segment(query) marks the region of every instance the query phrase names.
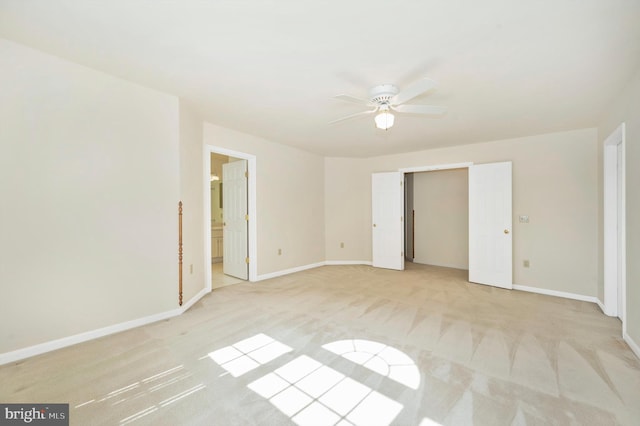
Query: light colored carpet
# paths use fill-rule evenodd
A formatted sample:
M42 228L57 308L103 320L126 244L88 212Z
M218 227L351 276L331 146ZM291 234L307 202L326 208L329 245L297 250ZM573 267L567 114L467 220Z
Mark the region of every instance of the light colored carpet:
M604 316L594 304L466 283L467 271L411 264L404 273L362 266L327 266L258 283L242 283L214 290L183 316L0 367L0 402L70 402L71 425L134 424L173 425L239 425L334 424L370 426L376 424L421 425L447 424L506 425L587 425L640 424L640 363L620 337L620 321Z

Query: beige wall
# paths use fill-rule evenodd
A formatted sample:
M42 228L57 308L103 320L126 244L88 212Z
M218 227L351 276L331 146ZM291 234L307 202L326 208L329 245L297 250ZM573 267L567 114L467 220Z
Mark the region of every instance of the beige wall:
M326 260L354 261L371 262L370 244L367 240L371 240L371 177L367 167L367 160L347 158L325 158L325 194L326 236ZM345 247L340 248L343 242Z
M177 98L163 94L7 41L0 39L0 192L3 198L0 213L0 291L0 353L166 311L177 307L177 204L179 196L179 131Z
M606 111L599 127L599 142L598 149L600 208L600 243L598 247L602 247L602 190L603 170L602 163L603 141L624 121L626 128L626 245L627 313L627 333L640 346L640 224L637 219L640 215L640 170L638 166L640 162L640 69ZM603 280L601 271L599 279L598 293L600 300L603 300ZM602 272L603 254L601 249L599 255L599 264Z
M364 159L326 158L326 164L327 260L371 260L371 214L370 173L394 170L401 168L466 162L485 163L503 161L513 161L514 263L514 283L522 285L595 297L597 290L597 250L598 208L596 159L597 129L584 129L573 131L403 154ZM335 246L338 237L353 241L357 245L348 252ZM530 215L530 224L520 224L517 220L518 215ZM522 268L523 259L531 260L531 268Z
M414 262L418 263L462 269L468 269L468 168L414 173L413 184L415 219L415 253Z
M211 124L204 123L204 145L220 147L256 156L257 176L257 226L258 276L324 261L325 235L324 190L324 161L322 157L260 138ZM278 256L278 249L282 249L282 254Z
M204 237L205 233L204 228L203 203L204 196L202 134L202 120L190 106L181 101L180 106L180 198L183 204L183 303L187 302L205 288L205 284Z

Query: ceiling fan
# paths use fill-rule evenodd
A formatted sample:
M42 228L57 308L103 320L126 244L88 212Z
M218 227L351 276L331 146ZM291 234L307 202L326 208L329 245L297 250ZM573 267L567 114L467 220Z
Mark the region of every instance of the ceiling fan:
M435 116L444 114L448 109L442 106L422 105L418 105L404 104L408 101L436 87L436 82L428 78L424 78L410 85L402 91L396 86L391 84L384 84L373 87L369 91L369 100L362 99L345 94L341 94L334 97L336 99L369 107L373 107L373 109L353 114L330 122L332 124L346 120L376 114L374 119L376 126L381 129L386 130L393 126L394 122L394 112L399 113L405 113L429 115Z

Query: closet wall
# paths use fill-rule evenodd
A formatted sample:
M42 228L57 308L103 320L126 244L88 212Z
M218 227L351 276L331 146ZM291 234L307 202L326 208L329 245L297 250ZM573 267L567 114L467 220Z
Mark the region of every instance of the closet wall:
M468 269L468 168L413 173L413 199L415 214L414 229L415 247L414 262L418 263L462 269Z

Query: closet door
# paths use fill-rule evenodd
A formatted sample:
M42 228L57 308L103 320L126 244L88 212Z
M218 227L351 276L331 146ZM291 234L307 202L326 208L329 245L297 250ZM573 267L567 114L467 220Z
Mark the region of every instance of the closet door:
M474 165L469 167L469 281L476 283L511 289L513 288L512 275L512 162L501 162L486 164Z
M400 172L389 172L385 173L372 173L372 263L374 267L400 270L404 270L404 222L403 218L404 202L404 174Z

